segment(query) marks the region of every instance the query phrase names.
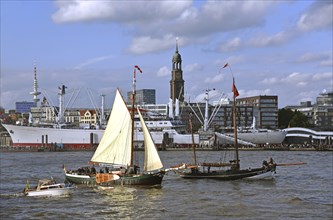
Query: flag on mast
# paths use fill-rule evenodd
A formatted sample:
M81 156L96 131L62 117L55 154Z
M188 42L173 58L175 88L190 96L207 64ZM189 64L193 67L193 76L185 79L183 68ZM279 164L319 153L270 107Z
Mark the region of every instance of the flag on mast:
M239 93L235 85L235 81L233 76L232 92L233 92L235 97L239 96Z
M142 70L138 67L140 66L135 65L134 67L139 71L140 71L141 74L142 72Z

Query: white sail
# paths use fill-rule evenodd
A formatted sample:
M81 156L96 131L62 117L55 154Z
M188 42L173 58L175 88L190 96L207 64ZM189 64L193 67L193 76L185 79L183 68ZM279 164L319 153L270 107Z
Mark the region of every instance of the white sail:
M147 171L151 171L155 170L160 169L164 166L163 165L161 161L157 151L154 143L149 132L147 127L141 114L139 109L137 108L138 113L140 118L140 120L144 135L144 145L145 151L144 170Z
M173 101L170 97L169 100L169 104L168 102L169 112L169 118L174 118L173 107Z
M179 103L179 101L177 98L175 104L176 105L175 110L175 116L178 117L179 117L180 110L179 112L180 108Z
M113 106L111 114L109 118L108 123L102 138L90 162L103 163L118 164L125 165L129 165L131 158L131 133L132 127L131 120L131 116L125 103L118 89L117 90L116 95Z

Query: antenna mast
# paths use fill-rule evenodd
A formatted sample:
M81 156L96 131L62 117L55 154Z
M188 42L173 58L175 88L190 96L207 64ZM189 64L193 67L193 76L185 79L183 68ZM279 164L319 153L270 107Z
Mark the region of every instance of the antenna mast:
M33 95L33 99L35 103L35 104L37 108L38 102L41 100L38 98L38 94L39 95L42 93L38 91L38 87L37 74L36 65L34 65L34 76L33 87L33 91L29 93L32 95Z

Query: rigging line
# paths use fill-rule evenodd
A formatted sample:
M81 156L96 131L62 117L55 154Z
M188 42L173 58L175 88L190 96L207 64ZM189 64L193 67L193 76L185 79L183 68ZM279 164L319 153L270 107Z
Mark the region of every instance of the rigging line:
M222 106L221 101L218 102L220 103L216 106L215 107L211 116L208 121L208 125L209 125L213 122L212 121L215 117L221 107ZM221 95L219 101L220 99L221 100L224 94Z
M87 91L89 91L89 93L91 100L92 103L94 108L96 109L94 110L100 113L100 110L96 102L93 98L92 90L88 88L87 87Z
M74 89L71 95L69 100L63 110L65 113L65 111L68 107L70 103L73 98L73 97L75 94L75 89ZM66 92L66 94L67 94L67 93Z
M214 108L212 113L209 119L208 120L208 126L210 126L212 122L212 121L216 115L220 107L220 105L216 105Z
M93 97L90 89L88 88L87 87L86 91L90 100L91 104L92 103L94 110L98 113L100 114L96 114L98 120L99 119L100 119L101 112L100 111L97 107L97 106L94 100L93 101Z
M197 105L197 107L202 118L203 120L204 118L203 114L198 103L196 103Z
M192 111L197 118L202 125L204 123L202 121L194 110L190 104L189 105L189 106Z
M76 101L81 91L81 88L75 90L79 92L76 92L76 94L72 103L72 107L73 105Z
M43 93L46 97L47 101L49 105L51 104L52 106L53 107L54 107L54 103L53 102L51 98L50 100L50 97L46 90L42 90L45 91ZM48 106L50 107L52 107L50 106Z
M75 98L76 92L77 89L74 89L69 100L66 105L64 109L64 112L69 106L70 108L72 101L74 103L72 100L74 99L75 102L74 96Z

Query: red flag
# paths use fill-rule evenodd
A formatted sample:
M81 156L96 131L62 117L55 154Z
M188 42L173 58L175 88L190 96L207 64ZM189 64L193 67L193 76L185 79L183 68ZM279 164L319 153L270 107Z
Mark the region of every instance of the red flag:
M229 64L227 63L222 67L225 68L229 66Z
M239 96L239 93L235 85L235 81L233 77L232 91L233 92L235 97Z
M140 67L136 65L134 66L137 70L138 68L138 72L139 70L141 74L142 72L143 71L139 68Z

